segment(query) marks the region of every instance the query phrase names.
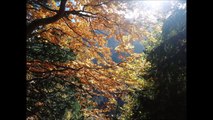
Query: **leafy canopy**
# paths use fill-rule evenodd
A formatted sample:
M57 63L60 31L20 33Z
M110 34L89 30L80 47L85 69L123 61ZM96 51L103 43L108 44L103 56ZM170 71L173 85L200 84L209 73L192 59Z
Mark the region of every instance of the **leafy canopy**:
M146 20L143 19L144 24L139 24L138 20L134 22L125 19L125 14L120 11L127 11L131 8L128 2L113 0L28 0L26 5L27 9L27 80L28 84L27 93L27 101L28 105L27 112L29 113L27 117L34 116L40 117L41 119L50 118L57 119L62 116L67 119L77 119L74 114L81 116L80 111L85 118L96 119L110 119L109 113L116 109L118 97L131 105L131 95L128 99L127 94L133 94L135 90L138 90L146 86L146 81L139 77L139 72L143 71L144 68L150 67L149 62L144 59L144 55L139 53L134 53L133 49L132 42L136 40L142 40L146 39L147 47L156 42L156 37L147 29ZM108 99L104 101L104 108L98 109L97 102L92 99L96 96L102 96ZM109 39L114 39L120 43L114 48L107 46ZM121 62L115 62L112 58L112 50L120 55ZM74 103L69 103L70 99L65 99L67 95L75 96ZM160 29L154 23L152 29ZM51 95L51 92L59 94L58 97ZM42 94L45 99L41 99L38 95ZM60 85L60 91L57 90L57 85ZM124 106L125 109L132 109L128 106ZM65 87L71 85L72 89L67 88ZM62 104L69 104L66 108ZM94 63L94 58L98 62ZM78 111L73 111L74 107ZM58 82L54 80L58 78ZM59 112L55 109L61 110ZM48 117L45 115L52 115Z

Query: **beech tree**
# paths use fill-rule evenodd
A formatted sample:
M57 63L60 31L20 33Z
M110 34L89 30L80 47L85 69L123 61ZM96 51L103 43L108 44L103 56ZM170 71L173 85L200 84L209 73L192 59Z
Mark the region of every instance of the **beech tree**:
M143 40L145 36L150 37L149 32L144 28L125 19L123 15L119 11L127 9L125 2L112 0L28 0L26 5L27 7L27 89L27 118L33 117L43 119L80 119L84 118L91 119L109 119L113 117L112 110L118 110L118 99L122 99L122 101L128 103L132 101L130 94L146 86L146 82L142 79L138 77L138 72L146 66L149 66L149 62L142 58L143 54L134 53L132 43L135 40ZM122 61L118 63L112 60L111 48L106 44L111 37L120 43L114 50L118 53L121 60ZM101 105L94 98L98 96L105 99L102 105L105 107L100 108ZM131 107L127 105L125 109L129 111L128 114L131 114ZM95 64L93 60L97 61ZM123 111L119 108L121 112Z
M150 17L151 13L147 11L146 5L141 3L136 3L124 0L27 0L26 6L27 10L26 20L27 28L26 34L27 50L26 62L27 66L26 76L27 88L27 119L61 119L70 120L95 119L99 120L124 119L130 119L134 113L133 109L137 103L137 95L136 91L140 91L152 86L152 83L144 77L148 73L147 70L153 68L152 64L147 59L146 53L142 52L135 53L133 42L139 41L148 53L154 49L156 45L159 45L161 36L161 29L169 9L163 13L156 13L157 19L153 21ZM134 18L128 19L137 12L139 13ZM111 40L117 43L116 45L110 45ZM115 53L117 58L114 60ZM132 9L137 8L138 10Z

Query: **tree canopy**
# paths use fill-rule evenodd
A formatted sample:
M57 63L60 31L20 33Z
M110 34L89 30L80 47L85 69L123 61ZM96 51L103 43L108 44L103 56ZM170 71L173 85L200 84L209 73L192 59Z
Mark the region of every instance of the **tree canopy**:
M121 0L27 0L26 6L27 10L26 20L27 28L27 54L26 59L27 69L26 73L27 91L27 119L33 118L36 119L63 119L67 120L98 119L108 120L115 119L130 119L134 112L135 104L138 104L137 100L138 96L137 92L154 86L150 79L163 79L158 76L165 75L157 72L154 76L151 71L160 70L165 71L166 77L170 79L167 74L167 68L165 64L169 64L168 61L164 61L160 60L161 57L165 58L177 54L177 47L186 43L182 42L173 42L184 34L184 23L177 21L175 25L170 22L177 18L182 19L182 14L177 13L173 14L166 20L166 16L169 9L165 10L167 12L156 14L157 20L152 21L147 17L151 15L146 7L146 4L142 4L141 8L133 2ZM174 48L173 53L160 53L162 48L166 49L163 44L168 44ZM131 11L135 12L134 8L138 8L145 13L139 13L135 19L129 19ZM156 82L155 90L163 88L161 83ZM176 85L165 84L175 89ZM158 41L165 41L169 43L161 43ZM142 43L137 48L137 42ZM170 63L174 59L179 60L175 58L171 58ZM175 73L177 69L171 68ZM180 51L185 50L180 47ZM169 82L166 78L164 82ZM180 74L184 77L186 74ZM183 67L186 65L181 63Z

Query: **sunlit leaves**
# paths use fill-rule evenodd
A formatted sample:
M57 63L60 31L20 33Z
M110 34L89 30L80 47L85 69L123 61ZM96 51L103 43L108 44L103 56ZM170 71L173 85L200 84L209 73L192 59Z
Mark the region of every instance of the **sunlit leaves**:
M151 28L152 30L147 30L145 25L138 24L137 22L131 22L125 19L125 16L120 14L118 10L123 10L128 8L123 2L108 0L75 0L67 1L65 9L62 15L58 12L61 2L56 0L48 0L41 3L46 6L36 5L37 0L32 0L33 2L27 2L27 16L29 24L38 19L44 20L47 18L55 16L60 18L55 21L47 24L42 23L42 25L36 27L29 38L27 39L29 43L27 47L27 73L28 71L27 79L36 83L37 84L31 86L40 85L37 91L42 90L46 95L47 99L42 101L33 101L39 106L43 106L39 103L45 102L51 105L46 112L43 108L40 116L44 116L58 111L56 107L58 102L53 102L59 100L60 104L60 118L62 115L64 119L81 119L77 116L81 116L79 112L84 113L84 117L88 119L110 119L106 113L116 109L117 102L117 98L120 98L127 102L127 105L123 107L131 114L132 105L131 100L134 98L125 98L125 94L135 93L134 91L142 88L148 84L138 75L145 69L151 66L147 61L143 59L144 54L137 54L133 52L134 47L132 42L136 40L142 41L147 39L147 49L152 43L156 43L157 38L150 31L154 30L155 26ZM94 96L102 96L108 99L104 104L105 108L99 110L98 107L97 102L93 101ZM109 38L113 38L120 43L115 49L107 46ZM119 55L121 62L113 61L112 56L113 55L112 51L116 51ZM41 83L37 83L38 81L33 79L41 79ZM60 79L60 81L54 81L54 77ZM75 97L75 100L69 100L69 97ZM66 87L70 85L73 89L71 90ZM66 108L64 103L70 104ZM56 93L53 95L48 95L51 93ZM57 90L64 91L62 92L57 92ZM54 108L52 112L50 108ZM46 79L48 84L46 84Z
M121 106L121 110L123 114L120 115L122 116L119 116L119 119L121 120L130 119L131 115L133 114L132 111L133 107L135 103L136 102L134 98L129 95L124 95L123 97L124 98L122 99L128 103L126 104L122 107Z

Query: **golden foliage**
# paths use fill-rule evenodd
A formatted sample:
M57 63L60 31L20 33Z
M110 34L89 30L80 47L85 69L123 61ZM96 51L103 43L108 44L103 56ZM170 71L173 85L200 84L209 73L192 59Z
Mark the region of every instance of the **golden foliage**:
M144 29L127 21L125 21L124 17L115 12L117 9L121 9L117 1L109 0L75 0L75 4L69 1L65 4L68 11L82 11L75 14L69 14L50 24L44 25L41 30L37 29L37 35L39 35L48 42L53 43L62 47L72 49L77 55L76 60L63 63L56 63L40 61L40 60L27 61L27 71L37 73L48 74L62 76L76 76L80 79L80 83L72 80L71 83L77 86L82 85L82 88L78 90L79 94L77 98L85 108L83 109L85 117L92 117L96 119L100 118L105 120L109 119L103 113L110 111L116 103L115 97L112 93L116 93L117 97L122 96L137 89L142 88L146 83L138 77L139 72L144 68L150 64L143 60L142 59L142 54L133 53L133 47L130 43L135 40L143 40ZM38 19L41 19L53 16L57 13L41 7L34 7L30 4L27 4L27 13L31 16L31 21ZM127 57L121 56L124 60L120 63L115 63L111 57L112 53L107 45L108 39L113 37L121 43L116 48L116 52L126 52L131 54ZM106 104L107 108L102 110L96 109L88 110L86 106L96 106L95 102L88 101L88 98L91 98L91 95L100 95L94 92L96 89L103 94L100 94L110 99ZM48 1L51 6L50 9L59 10L59 6L53 0ZM93 59L97 59L97 64L92 62ZM82 95L87 95L87 98L80 96ZM42 104L36 104L40 106Z

